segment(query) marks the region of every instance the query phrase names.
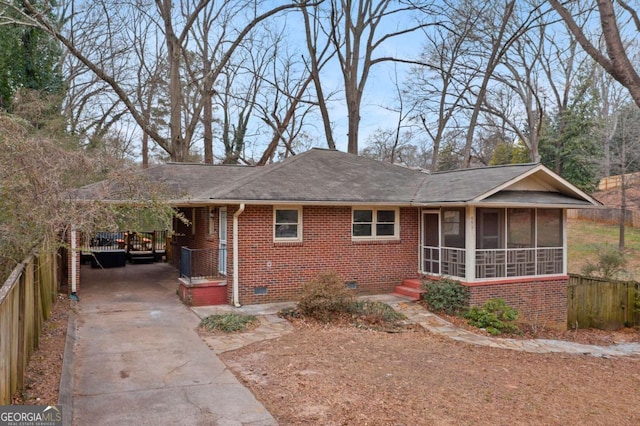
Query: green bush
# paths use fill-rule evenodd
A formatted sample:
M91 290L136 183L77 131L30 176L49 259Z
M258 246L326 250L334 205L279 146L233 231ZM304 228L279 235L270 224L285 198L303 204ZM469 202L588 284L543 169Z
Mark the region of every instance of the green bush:
M582 269L582 274L590 276L597 276L606 279L615 279L624 271L627 261L622 252L617 247L609 245L596 245L596 254L597 258L595 262L588 262Z
M405 315L395 310L390 306L384 303L375 301L355 301L351 308L352 315L358 317L363 322L367 324L383 325L388 326L394 326L401 325L407 318Z
M252 315L243 315L234 313L211 315L201 320L199 327L208 331L221 331L227 333L238 332L247 330L252 325L257 324L258 321L256 317Z
M423 293L422 298L430 309L436 311L443 311L450 315L457 315L464 311L468 308L469 300L469 291L467 287L463 286L460 282L447 279L442 279L437 281L433 280L428 281L422 284L427 293Z
M485 303L482 307L473 307L463 316L468 320L468 324L484 329L490 334L495 335L506 333L516 333L520 330L513 322L518 318L518 311L507 305L503 299L491 299Z
M304 284L302 288L301 295L297 308L301 315L325 322L330 321L338 313L349 313L353 308L354 296L353 292L346 287L345 282L336 272L321 272L317 278Z

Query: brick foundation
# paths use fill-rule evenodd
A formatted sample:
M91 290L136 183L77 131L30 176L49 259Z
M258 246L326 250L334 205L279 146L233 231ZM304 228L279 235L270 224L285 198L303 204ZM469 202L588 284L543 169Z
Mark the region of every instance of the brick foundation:
M189 306L197 306L220 305L227 303L227 286L225 281L217 280L205 280L194 283L191 283L183 279L179 280L178 294L182 302Z
M480 306L490 299L497 298L504 299L508 305L518 310L519 314L519 319L525 322L541 326L548 326L562 329L566 329L567 317L567 291L568 277L562 277L525 279L507 280L477 283L462 283L470 289L470 306Z

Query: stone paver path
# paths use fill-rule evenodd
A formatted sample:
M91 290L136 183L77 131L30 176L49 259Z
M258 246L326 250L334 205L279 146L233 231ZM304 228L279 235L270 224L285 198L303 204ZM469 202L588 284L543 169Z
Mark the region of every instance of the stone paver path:
M426 310L419 304L390 300L386 302L395 309L408 317L410 321L415 322L431 332L445 336L454 340L477 345L536 353L563 353L589 355L597 357L632 356L640 356L640 343L624 343L605 347L594 345L589 345L557 340L541 339L519 339L491 337L475 334L460 328Z
M640 343L622 343L610 346L589 345L557 340L539 339L523 339L501 338L479 335L460 328L428 311L422 306L391 294L366 297L370 299L386 303L406 316L411 322L419 324L430 332L448 337L454 340L476 345L535 353L563 353L587 355L599 357L640 356ZM229 306L212 306L192 308L197 315L201 318L214 314L219 314L227 312L239 312L256 315L262 324L251 332L226 336L212 336L203 338L215 354L239 348L254 342L277 337L292 330L291 325L285 320L276 316L278 311L286 307L295 306L295 303L280 303L278 304L253 305L236 308Z

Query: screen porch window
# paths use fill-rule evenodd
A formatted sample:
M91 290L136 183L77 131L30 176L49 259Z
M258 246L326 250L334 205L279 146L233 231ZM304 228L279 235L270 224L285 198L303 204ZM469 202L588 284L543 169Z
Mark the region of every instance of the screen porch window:
M441 274L458 277L463 277L466 275L465 242L465 212L464 208L447 208L442 210L442 238L443 246L441 249L441 258L440 262Z
M562 220L562 209L543 209L525 208L491 209L479 208L477 212L476 255L476 278L492 278L558 274L563 273L564 257Z
M393 239L398 238L398 209L353 209L352 214L352 237L355 239Z
M302 241L302 208L274 208L274 241Z

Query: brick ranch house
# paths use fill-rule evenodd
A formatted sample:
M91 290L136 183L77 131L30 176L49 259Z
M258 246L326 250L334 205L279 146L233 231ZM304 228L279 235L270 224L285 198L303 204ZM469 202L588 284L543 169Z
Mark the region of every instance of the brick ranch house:
M525 320L566 326L567 293L567 254L566 209L598 207L600 203L540 164L524 164L470 169L432 174L333 150L314 149L281 162L259 167L192 164L166 164L143 171L150 179L167 184L179 195L170 202L191 221L188 225L176 220L173 229L174 262L178 262L180 248L213 249L217 254L219 275L224 278L224 301L235 306L295 300L301 284L314 278L322 271L333 270L342 276L348 286L363 294L411 291L407 289L422 277L450 277L469 287L472 305L481 305L488 299L500 297L516 308Z

